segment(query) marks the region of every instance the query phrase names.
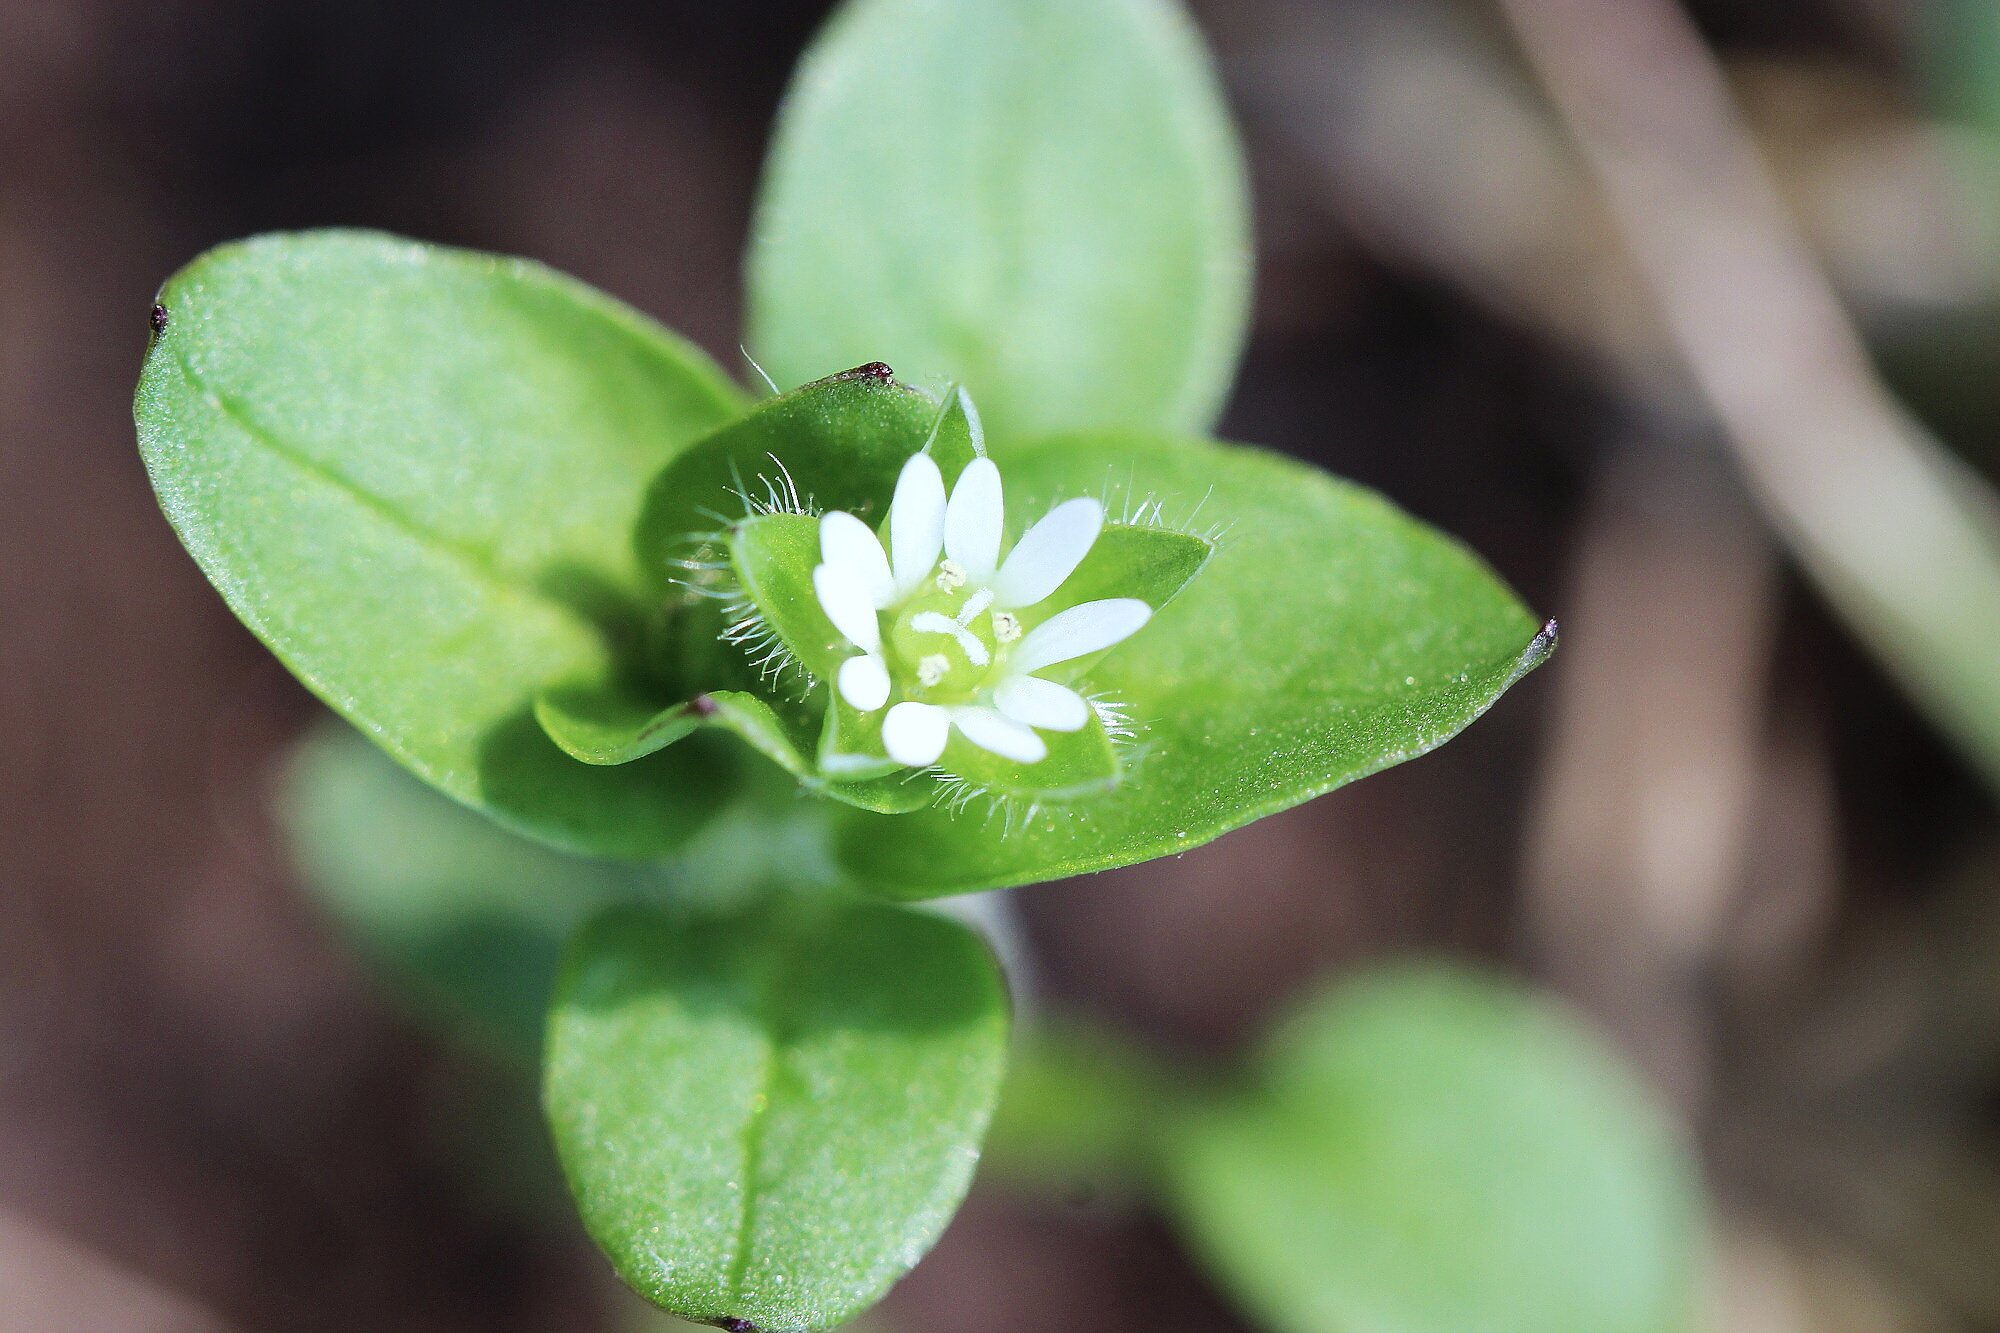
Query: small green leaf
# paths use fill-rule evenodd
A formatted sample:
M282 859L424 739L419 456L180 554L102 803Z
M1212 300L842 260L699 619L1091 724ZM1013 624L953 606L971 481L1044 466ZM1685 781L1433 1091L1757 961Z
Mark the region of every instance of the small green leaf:
M1010 1023L1004 985L986 946L969 930L945 919L903 909L858 905L815 916L764 916L686 927L633 911L610 915L582 932L564 968L550 1027L544 1092L557 1147L589 1231L627 1282L663 1308L702 1322L740 1319L769 1330L829 1329L869 1306L931 1246L964 1195L999 1090Z
M965 382L1001 440L1057 430L1123 426L1199 431L1211 424L1233 377L1246 322L1249 258L1246 189L1234 135L1199 37L1172 0L851 0L804 57L784 107L764 182L748 263L751 343L782 382L795 383L870 357L886 358L907 376Z
M1259 450L1130 434L1064 436L994 453L1010 493L1035 499L1016 512L1040 512L1039 501L1100 491L1107 475L1131 482L1138 506L1156 521L1215 525L1214 555L1182 593L1137 634L1087 670L1080 684L1122 708L1135 735L1123 780L1102 798L1019 807L1019 818L956 817L947 808L911 814L891 827L870 814L844 813L837 833L839 855L856 881L886 895L922 897L1058 878L1185 851L1237 827L1434 748L1467 725L1553 648L1553 638L1475 555L1375 495L1301 464ZM1082 589L1115 593L1130 574L1092 560L1079 573Z
M529 712L536 693L561 681L617 675L641 655L646 599L629 540L645 485L677 451L739 411L740 396L699 352L609 298L533 264L360 233L326 232L263 237L208 252L170 280L159 297L169 320L148 351L135 406L141 449L168 519L234 611L306 685L424 779L514 827L566 847L616 855L651 856L680 842L724 793L693 756L665 756L617 769L581 766L550 744Z
M1309 1006L1266 1050L1258 1089L1180 1123L1165 1145L1175 1204L1196 1245L1247 1308L1280 1333L1683 1333L1690 1326L1698 1211L1694 1170L1662 1115L1600 1043L1566 1015L1511 985L1440 968L1405 968L1346 983Z
M614 684L570 683L539 694L533 704L535 719L550 738L570 757L591 765L622 765L641 759L687 736L702 725L703 715L690 701L662 707L644 695Z

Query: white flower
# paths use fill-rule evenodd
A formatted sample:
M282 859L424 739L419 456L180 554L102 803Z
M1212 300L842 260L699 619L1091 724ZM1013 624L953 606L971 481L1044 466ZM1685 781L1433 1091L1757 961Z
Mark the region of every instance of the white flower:
M902 694L882 719L882 746L894 763L925 768L939 761L953 727L971 743L1017 763L1038 763L1049 751L1038 731L1075 732L1089 724L1091 705L1074 690L1033 673L1119 644L1148 622L1152 608L1137 598L1098 599L1062 610L1023 633L1020 613L1054 594L1088 554L1103 526L1104 510L1095 499L1075 499L1058 505L1029 529L1002 561L1004 507L999 470L989 459L977 458L964 469L948 499L940 469L922 452L905 463L888 514L888 551L872 528L848 512L828 512L820 522L821 564L814 569L814 591L832 623L861 653L842 662L835 683L841 699L860 712L872 713Z

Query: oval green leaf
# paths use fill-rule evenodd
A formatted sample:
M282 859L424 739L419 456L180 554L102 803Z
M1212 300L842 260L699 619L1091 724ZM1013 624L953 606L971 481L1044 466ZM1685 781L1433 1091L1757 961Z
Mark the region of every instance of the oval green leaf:
M1135 491L1111 504L1114 518L1147 514L1163 524L1199 527L1214 535L1214 554L1178 597L1132 638L1088 670L1081 685L1118 703L1134 733L1124 779L1101 799L1016 806L1010 819L936 809L899 817L894 826L861 811L842 812L837 853L857 882L884 894L916 898L1059 878L1185 851L1232 829L1433 749L1470 723L1553 648L1554 638L1474 554L1370 492L1266 451L1135 434L1064 436L995 453L1017 512L1040 512L1064 497L1102 492L1108 476Z
M1164 1163L1175 1207L1198 1249L1246 1307L1279 1333L1683 1333L1690 1327L1699 1208L1694 1169L1664 1117L1603 1045L1567 1015L1511 985L1438 967L1398 969L1348 983L1323 996L1280 1033L1264 1058L1260 1089L1181 1123L1165 1142Z
M721 784L672 753L614 770L580 765L549 743L529 711L541 688L630 670L646 612L630 536L647 483L676 452L741 410L740 396L701 353L614 301L534 264L349 231L261 237L208 252L170 280L159 297L167 322L148 351L135 406L141 449L169 521L233 610L311 689L422 778L514 827L574 850L645 857L674 846L693 828Z
M638 912L617 912L585 928L565 964L549 1031L543 1093L557 1148L589 1231L627 1283L665 1309L700 1322L744 1321L763 1330L826 1329L872 1305L934 1242L966 1191L1000 1087L1010 1024L1004 984L983 941L955 922L905 909L863 905L807 916L760 915L724 923L683 925Z
M748 261L751 344L782 383L795 384L863 360L882 357L916 380L959 381L970 387L998 438L1113 425L1197 432L1211 424L1233 377L1246 323L1249 257L1246 187L1234 135L1200 38L1173 0L852 0L804 57L783 110L767 170Z

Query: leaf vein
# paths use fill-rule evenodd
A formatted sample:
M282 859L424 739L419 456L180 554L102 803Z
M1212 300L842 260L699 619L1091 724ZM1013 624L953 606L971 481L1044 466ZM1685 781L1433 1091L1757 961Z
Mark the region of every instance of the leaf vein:
M482 583L507 596L533 601L589 628L594 628L579 611L502 564L490 550L450 537L420 523L381 496L283 441L280 435L256 420L248 410L217 390L196 370L179 347L169 347L173 362L194 392L237 428L296 471L332 489L421 546L447 558Z

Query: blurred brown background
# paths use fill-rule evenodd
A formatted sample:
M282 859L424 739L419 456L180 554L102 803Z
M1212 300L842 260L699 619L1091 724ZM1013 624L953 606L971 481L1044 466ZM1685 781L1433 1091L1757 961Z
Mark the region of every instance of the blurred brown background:
M1483 956L1543 978L1592 1010L1687 1120L1710 1168L1718 1213L1712 1326L1741 1331L2000 1329L2000 847L1990 795L1793 572L1748 500L1699 395L1673 382L1609 222L1493 11L1417 0L1219 0L1197 5L1244 123L1257 194L1260 258L1255 338L1224 433L1290 450L1377 488L1476 547L1566 634L1557 658L1447 749L1177 860L1017 895L1049 993L1152 1041L1225 1060L1284 999L1327 970L1411 948ZM827 5L425 0L0 0L0 1331L629 1328L597 1257L570 1227L477 1184L461 1127L491 1101L490 1076L402 1019L292 884L266 809L273 763L317 708L209 591L156 509L133 444L128 405L157 282L205 246L262 229L352 223L539 258L609 289L737 364L738 260L761 148L787 69ZM1959 144L1934 122L1925 8L1902 0L1712 0L1695 11L1815 248L1910 404L1989 478L2000 460L2000 264ZM1035 1201L985 1187L884 1313L898 1331L1236 1329L1160 1223L1083 1200Z

